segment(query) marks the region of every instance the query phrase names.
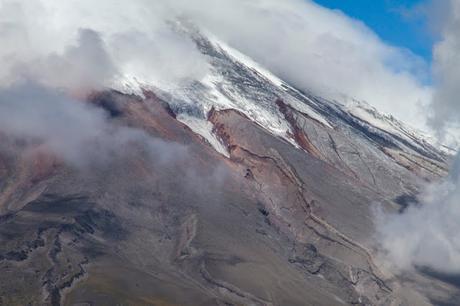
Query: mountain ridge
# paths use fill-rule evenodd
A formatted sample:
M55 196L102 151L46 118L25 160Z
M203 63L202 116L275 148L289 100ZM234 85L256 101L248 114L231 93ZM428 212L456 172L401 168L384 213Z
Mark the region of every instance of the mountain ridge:
M293 107L328 127L332 128L325 117L319 114L312 106L319 108L318 104L326 104L333 105L359 120L361 125L368 124L374 128L402 139L406 142L419 147L430 146L426 150L437 150L446 155L453 155L456 150L438 144L429 136L406 125L392 116L381 113L367 103L354 100L346 105L336 102L309 95L291 86L250 58L220 40L208 31L200 31L194 28L185 30L181 24L181 31L185 31L185 35L191 36L202 53L212 58L211 54L225 56L229 60L249 70L259 76L272 86L278 87L292 96L299 98L301 103L294 103ZM203 102L202 117L206 117L211 108L234 109L242 110L223 93L219 88L222 84L222 71L215 71L219 69L215 65L211 72L202 80L188 81L188 83L197 83L207 87L209 92L207 102ZM189 88L173 90L169 92L165 92L135 78L126 77L113 87L123 93L143 96L143 89L152 90L168 96L167 100L174 100L174 95L180 96L187 96L186 90L193 90L193 85ZM279 126L271 126L266 122L261 122L252 116L253 119L276 135L283 137L287 140L292 141L285 135L288 131L287 124L280 123ZM179 106L172 104L171 108L178 107L176 115L184 115ZM278 116L267 118L266 121L280 121ZM193 101L189 101L192 107L198 97L192 97ZM245 109L243 113L250 115L251 110ZM241 99L245 97L238 96L234 99Z

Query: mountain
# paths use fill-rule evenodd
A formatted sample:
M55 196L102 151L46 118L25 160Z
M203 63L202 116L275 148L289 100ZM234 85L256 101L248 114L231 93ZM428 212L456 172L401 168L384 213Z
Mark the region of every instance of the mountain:
M107 91L91 93L85 102L105 112L111 126L134 129L148 136L149 142L128 141L111 153L111 158L103 162L95 161L82 169L67 163L38 143L22 140L0 132L0 305L351 305L454 305L459 293L454 281L422 269L397 276L379 262L374 224L376 208L395 213L415 203L424 182L438 180L447 174L451 151L435 144L426 136L363 103L344 105L301 91L209 33L185 30L208 60L212 68L203 79L188 81L186 86L173 89L159 88L135 78L125 77Z
M121 92L142 95L142 90L150 90L167 104L178 120L200 135L217 151L226 157L230 156L229 147L217 130L211 115L225 111L232 110L246 117L269 133L337 168L373 186L380 180L388 182L394 180L394 176L411 175L415 172L427 180L445 175L447 170L446 163L449 155L453 154L454 150L433 143L429 137L405 125L391 116L382 114L364 102L356 102L350 105L345 105L306 93L291 86L248 57L224 43L208 32L204 35L197 31L186 32L192 36L202 53L208 56L212 66L211 72L201 80L192 82L184 88L168 91L152 87L139 80L125 80L115 85ZM386 190L395 194L413 192L412 188L404 189L392 184ZM392 173L379 173L379 168L394 168L395 164L399 168ZM398 170L402 166L410 171L404 174ZM371 175L378 172L379 179ZM409 177L404 182L415 181Z

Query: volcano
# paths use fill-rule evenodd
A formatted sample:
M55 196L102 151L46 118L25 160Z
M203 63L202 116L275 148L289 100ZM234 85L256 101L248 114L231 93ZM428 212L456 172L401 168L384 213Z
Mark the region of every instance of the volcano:
M396 213L415 203L424 182L436 181L445 176L453 150L436 144L427 136L361 102L344 105L301 90L278 77L263 66L209 33L194 30L186 32L210 63L211 69L203 79L192 80L179 88L170 89L160 88L132 76L123 77L109 89L90 93L81 102L103 113L110 127L118 129L127 128L145 135L116 147L102 163L97 158L82 168L69 163L43 143L0 132L0 305L368 305L429 305L433 303L451 303L459 293L455 286L423 271L408 272L404 277L393 274L379 262L375 228L376 209ZM157 144L152 153L144 138L153 139ZM84 146L97 148L97 143L88 141Z

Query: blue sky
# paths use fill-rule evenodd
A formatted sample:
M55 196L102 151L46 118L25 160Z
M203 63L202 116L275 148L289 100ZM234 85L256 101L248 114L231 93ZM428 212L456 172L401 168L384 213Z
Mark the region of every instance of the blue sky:
M433 43L433 37L428 33L425 21L421 16L416 16L414 8L426 2L422 0L313 0L317 3L328 8L341 10L342 12L351 17L362 21L376 33L384 41L392 45L403 47L408 49L424 58L427 62L431 62L431 51Z

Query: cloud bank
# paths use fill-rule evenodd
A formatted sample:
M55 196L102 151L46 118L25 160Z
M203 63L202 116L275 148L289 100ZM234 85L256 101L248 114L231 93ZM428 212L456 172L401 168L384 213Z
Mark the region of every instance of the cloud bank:
M427 267L445 273L460 273L460 236L458 235L460 228L458 221L460 217L460 208L458 200L460 196L460 184L457 167L450 178L439 184L427 186L427 190L420 197L420 206L411 207L401 214L395 215L386 215L380 214L377 224L379 231L379 239L385 252L382 258L387 265L400 271L410 270L415 267Z
M0 39L7 47L0 51L0 61L5 68L0 74L0 82L8 82L24 75L31 75L45 83L63 87L79 85L87 88L88 83L100 86L111 86L115 82L126 77L135 77L144 83L169 89L178 86L191 79L200 80L207 73L209 66L206 57L199 53L192 41L171 29L167 22L178 18L186 19L212 32L226 42L252 57L287 81L300 88L328 98L346 101L351 99L364 100L378 108L418 127L424 127L425 115L419 109L429 104L432 92L431 88L422 84L420 75L428 73L424 61L408 51L387 45L361 23L346 16L340 12L323 8L310 1L296 0L279 1L275 0L162 0L158 1L136 0L127 2L103 0L97 2L86 0L71 0L67 1L47 0L28 2L13 0L0 0ZM100 51L102 46L106 49L106 57ZM24 73L24 67L29 67L30 72ZM81 65L67 65L70 63L81 63Z
M402 214L382 217L377 224L380 240L386 254L383 258L393 266L401 270L411 269L415 266L427 267L445 273L460 274L460 266L460 155L456 155L449 176L440 183L426 186L427 191L419 196L420 205L409 209ZM430 124L437 132L440 138L447 138L452 128L457 128L460 121L460 63L460 2L455 0L431 2L431 9L443 13L434 19L433 29L438 29L440 40L434 47L433 54L433 67L435 83L435 90L430 106Z
M332 11L317 5L310 1L297 0L281 1L272 0L258 1L240 1L206 1L206 11L198 9L196 5L189 9L195 22L208 28L233 46L257 60L283 79L300 88L325 97L345 102L352 99L364 100L385 112L390 113L419 128L425 128L425 118L424 109L431 101L432 87L423 85L421 80L429 73L429 67L423 60L406 50L387 45L362 23L352 19L338 11Z
M460 2L452 0L441 4L448 7L441 10L445 13L442 22L437 25L440 29L441 39L439 43L435 46L433 51L434 63L433 71L436 81L436 89L432 103L432 108L434 112L430 119L430 124L442 133L451 125L457 126L460 122L460 105L459 101L460 95L460 72L458 68L460 63Z
M111 161L129 154L132 150L141 150L147 153L147 157L159 165L184 159L186 155L186 148L179 144L164 141L150 136L141 130L117 125L110 122L106 111L91 104L71 98L67 95L45 87L39 84L28 82L20 82L6 89L0 91L0 131L4 136L22 140L42 145L67 164L83 169L88 169L93 166L108 165Z

